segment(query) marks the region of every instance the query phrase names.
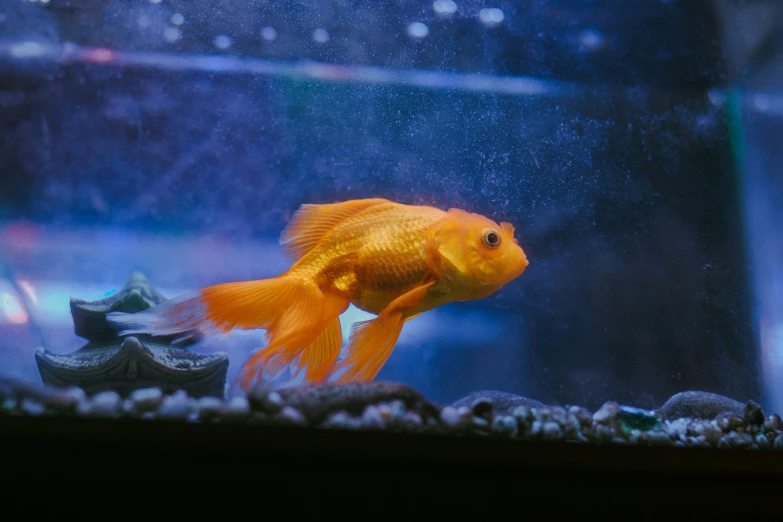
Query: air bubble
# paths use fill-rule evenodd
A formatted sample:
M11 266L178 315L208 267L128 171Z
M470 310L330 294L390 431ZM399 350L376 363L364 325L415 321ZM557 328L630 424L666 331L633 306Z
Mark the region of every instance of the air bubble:
M583 48L589 51L594 51L599 49L604 46L604 39L601 33L595 30L591 29L586 29L580 33L579 38L581 44Z
M260 32L262 37L263 38L268 41L272 41L276 39L277 37L277 31L272 27L263 27Z
M426 37L429 33L429 28L424 24L420 22L414 22L409 25L407 29L408 33L411 37L418 38L422 38Z
M485 8L480 10L479 15L480 20L487 26L494 26L500 24L505 18L503 13L501 9L495 8Z
M457 4L452 0L434 0L432 7L435 12L441 15L449 15L455 13L457 9Z
M231 38L225 35L217 35L214 40L214 44L217 48L225 50L231 46L232 42Z
M178 26L183 24L184 22L184 17L182 14L178 13L174 13L171 17L170 19L172 24Z
M182 35L181 30L175 27L167 27L164 31L164 38L167 42L171 43L175 42L180 39Z
M312 36L314 41L321 43L326 43L329 39L329 34L325 29L319 28L314 30Z

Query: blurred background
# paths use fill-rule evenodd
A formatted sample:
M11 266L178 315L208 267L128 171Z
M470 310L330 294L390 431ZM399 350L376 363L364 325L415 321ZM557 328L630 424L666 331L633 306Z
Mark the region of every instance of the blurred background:
M166 297L212 283L273 276L288 268L276 242L289 217L302 204L381 196L406 203L462 208L513 223L531 264L519 279L485 300L449 305L411 320L379 378L409 383L437 402L449 402L480 388L510 391L550 403L576 403L595 408L607 399L652 409L680 390L701 389L783 410L783 325L782 156L783 4L776 1L662 1L357 0L232 2L215 0L0 0L0 368L7 373L40 383L33 355L36 347L67 354L87 342L73 335L68 298L98 299L121 287L133 271L142 271ZM264 337L259 330L193 346L198 352L226 351L230 357L229 380ZM351 307L342 326L368 316Z

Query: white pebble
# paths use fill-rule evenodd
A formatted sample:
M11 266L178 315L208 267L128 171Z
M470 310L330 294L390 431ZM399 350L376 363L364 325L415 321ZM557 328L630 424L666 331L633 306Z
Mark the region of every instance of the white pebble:
M457 426L460 422L461 416L457 409L451 406L445 406L440 413L440 418L443 422L445 424L452 427Z

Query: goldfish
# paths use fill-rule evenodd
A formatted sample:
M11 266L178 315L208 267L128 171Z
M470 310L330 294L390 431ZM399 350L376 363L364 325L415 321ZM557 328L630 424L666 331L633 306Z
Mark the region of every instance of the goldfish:
M334 383L371 382L389 358L405 324L417 315L452 302L486 298L522 274L528 266L528 258L518 242L513 225L455 208L446 211L429 206L407 205L380 198L320 204L304 204L294 213L279 239L284 253L293 262L289 269L275 277L217 284L182 294L138 313L111 312L106 319L121 335L180 336L176 341L196 335L224 335L235 329L265 329L266 344L242 364L237 383L246 393L255 382L288 368L294 376L303 371L306 383L322 383L335 376ZM376 316L353 324L343 360L337 361L343 344L340 315L351 305Z

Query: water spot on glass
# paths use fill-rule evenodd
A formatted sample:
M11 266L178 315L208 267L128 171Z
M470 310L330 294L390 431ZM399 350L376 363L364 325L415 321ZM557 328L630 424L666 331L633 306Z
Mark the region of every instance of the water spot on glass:
M268 41L272 41L276 39L277 37L277 31L272 27L265 27L261 29L261 37Z
M329 33L325 29L319 28L314 30L312 36L313 40L319 43L326 43L329 39Z
M589 51L596 51L603 47L605 41L603 35L598 31L591 29L586 29L580 33L579 40L583 48Z
M15 58L27 58L39 56L43 54L43 48L38 42L23 42L23 43L12 45L10 51L11 56Z
M171 17L171 23L178 26L183 24L184 22L184 16L180 13L174 13Z
M481 22L488 26L494 26L500 24L504 19L504 14L501 9L495 8L485 8L480 10L479 15Z
M167 42L172 43L180 39L182 35L181 30L176 27L167 27L164 31L164 38Z
M151 2L149 3L155 4L159 4L163 1L161 0L148 0Z
M429 32L429 28L424 24L420 22L414 22L409 25L407 29L408 33L411 37L418 38L423 38L427 36Z
M149 16L142 14L137 19L137 25L141 28L146 28L150 26L152 22L151 18Z
M214 38L214 44L217 48L222 49L227 49L231 46L232 42L231 37L224 35L219 35Z
M441 15L449 15L455 13L457 9L457 4L452 0L435 0L432 7L435 12Z

